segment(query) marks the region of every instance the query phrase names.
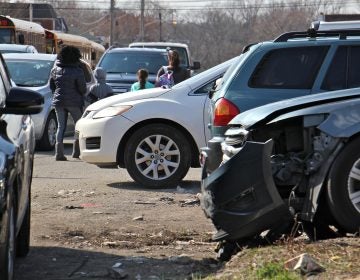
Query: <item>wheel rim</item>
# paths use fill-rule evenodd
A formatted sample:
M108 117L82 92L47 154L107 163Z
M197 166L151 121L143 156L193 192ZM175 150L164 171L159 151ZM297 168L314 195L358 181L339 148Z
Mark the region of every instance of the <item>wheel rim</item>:
M47 133L48 137L49 144L52 146L54 146L56 142L56 134L57 126L56 122L52 117L49 121Z
M135 156L135 163L138 169L142 175L150 179L155 180L162 180L166 179L170 177L176 172L179 167L181 157L180 155L180 151L177 145L173 140L166 136L162 135L151 135L144 139L140 142L136 149Z
M360 159L358 159L351 168L348 179L348 187L349 197L351 202L357 211L360 213Z
M15 232L14 215L14 211L13 207L11 207L10 212L9 235L9 239L8 258L8 279L13 279L13 275L15 251Z

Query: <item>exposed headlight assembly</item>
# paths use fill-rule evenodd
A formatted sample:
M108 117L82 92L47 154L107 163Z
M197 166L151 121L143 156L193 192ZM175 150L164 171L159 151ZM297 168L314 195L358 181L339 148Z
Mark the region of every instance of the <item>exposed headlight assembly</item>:
M102 118L111 117L123 114L124 113L132 108L132 106L128 105L124 105L120 106L114 106L108 107L97 112L92 116L93 119L97 119Z

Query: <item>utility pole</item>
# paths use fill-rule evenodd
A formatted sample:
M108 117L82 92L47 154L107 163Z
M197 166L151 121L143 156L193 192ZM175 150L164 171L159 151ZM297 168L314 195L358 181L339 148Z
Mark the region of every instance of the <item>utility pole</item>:
M145 4L145 0L141 0L141 8L140 25L140 41L144 41L144 16Z
M162 39L162 15L160 10L159 15L159 40L161 43Z
M114 42L114 20L115 4L115 0L109 0L111 1L110 6L110 46L112 46Z
M31 2L29 5L29 21L32 22L33 20L33 6Z

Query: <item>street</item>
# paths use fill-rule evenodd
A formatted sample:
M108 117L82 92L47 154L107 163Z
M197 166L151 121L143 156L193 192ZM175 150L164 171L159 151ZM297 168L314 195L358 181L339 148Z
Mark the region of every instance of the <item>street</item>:
M17 280L52 279L119 279L127 277L131 279L183 279L196 275L205 276L219 268L214 259L214 244L209 242L213 228L211 222L206 219L198 203L196 195L200 190L200 169L192 169L178 188L164 189L145 189L133 182L124 169L102 169L70 157L71 145L66 145L67 162L56 162L53 157L53 152L36 152L32 185L31 250L27 258L17 259L15 271Z

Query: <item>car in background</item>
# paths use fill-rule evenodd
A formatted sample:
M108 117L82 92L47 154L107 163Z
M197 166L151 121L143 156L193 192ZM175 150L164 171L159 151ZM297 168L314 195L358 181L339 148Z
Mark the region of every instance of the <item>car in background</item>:
M29 114L35 114L41 111L43 102L43 98L39 93L22 88L12 87L6 67L0 53L0 278L6 280L12 280L13 278L15 256L24 257L28 254L30 243L30 230L31 186L35 144L34 129L34 125Z
M38 53L37 49L34 46L30 45L12 44L0 44L0 53L4 54L5 53Z
M171 42L134 42L130 44L129 45L130 48L149 48L168 49L175 50L179 53L180 61L181 66L191 70L196 70L200 69L200 62L196 61L192 62L191 56L189 48L187 44Z
M358 62L360 58L360 29L318 31L314 28L304 32L289 32L281 35L273 41L259 43L251 45L245 48L243 53L224 76L221 84L213 95L211 101L211 121L210 126L213 137L204 150L208 156L208 173L218 167L222 157L212 151L218 151L229 121L241 112L269 103L281 100L323 92L360 87L360 66Z
M102 56L97 66L103 68L107 73L107 77L106 81L113 89L114 93L122 93L130 91L131 85L137 81L137 76L136 74L138 70L144 68L149 72L148 81L154 83L156 79L158 70L163 66L168 65L168 60L167 51L164 49L136 48L109 48Z
M221 240L242 242L265 231L276 232L278 237L286 231L290 233L293 226L298 222L312 239L320 239L359 231L360 221L360 88L314 94L269 104L241 113L231 121L225 135L225 141L221 144L223 159L221 165L209 175L206 171L206 158L203 157L202 188L201 205L207 217L211 218L217 230L213 240Z
M116 95L94 103L90 105L76 125L76 131L79 135L81 155L82 160L100 167L115 168L126 168L132 178L144 186L149 187L163 187L176 185L186 174L190 166L195 167L199 166L198 156L200 147L204 145L209 138L209 132L206 126L209 121L207 109L209 100L208 95L213 88L216 82L224 73L234 60L234 58L186 80L170 88L156 88L143 90Z
M41 113L32 116L35 126L35 137L37 141L37 147L43 150L50 150L54 149L56 140L57 121L55 111L52 105L52 92L50 88L50 72L54 65L57 56L53 54L43 54L37 53L33 54L23 53L9 53L4 55L4 58L10 73L12 81L19 87L27 88L38 92L43 96L45 101L44 108ZM82 61L82 67L84 71L88 89L95 81L90 67L86 62ZM68 120L67 134L70 134L74 132L74 124L70 116Z

